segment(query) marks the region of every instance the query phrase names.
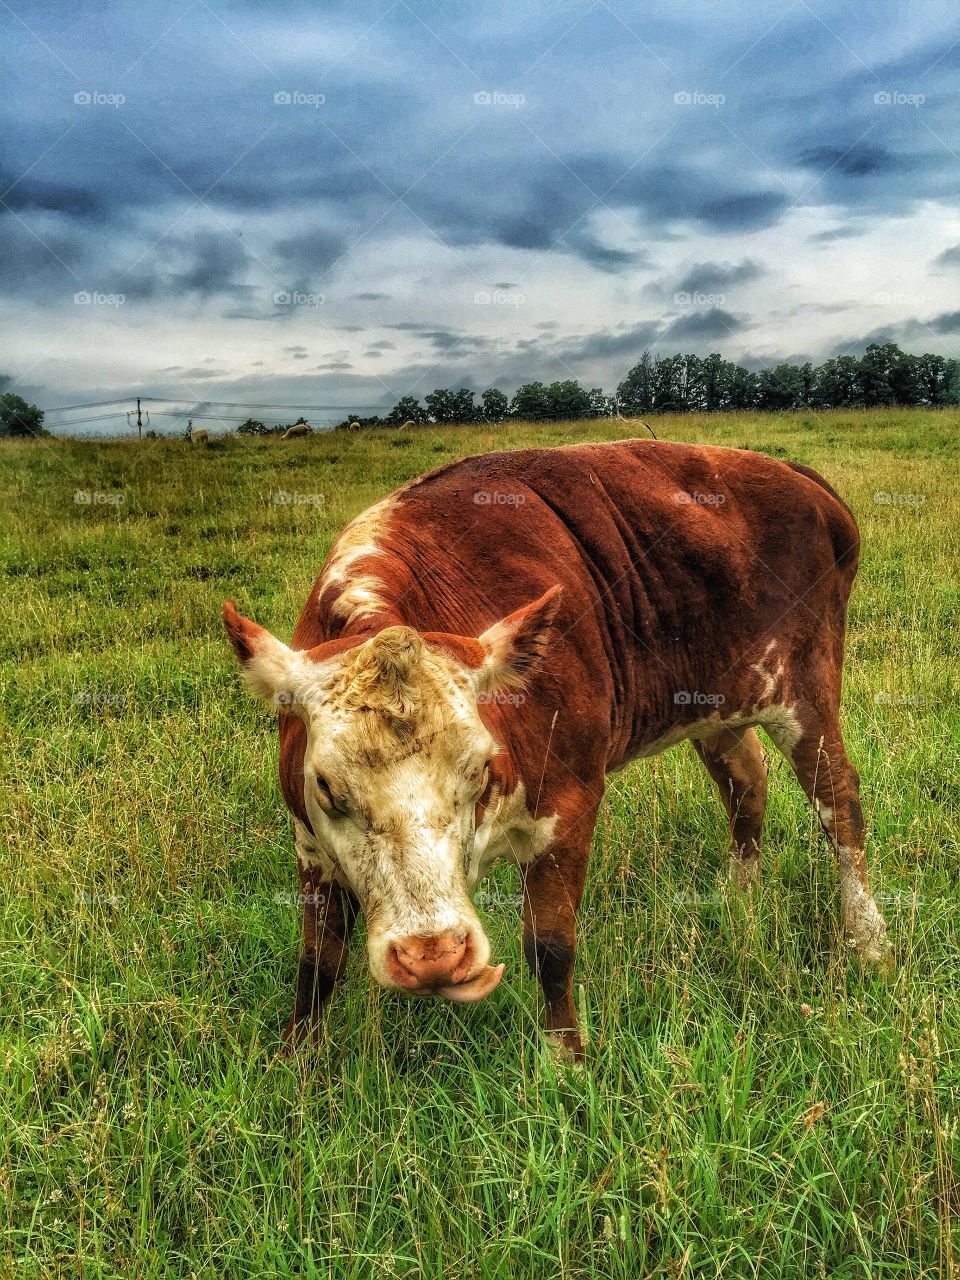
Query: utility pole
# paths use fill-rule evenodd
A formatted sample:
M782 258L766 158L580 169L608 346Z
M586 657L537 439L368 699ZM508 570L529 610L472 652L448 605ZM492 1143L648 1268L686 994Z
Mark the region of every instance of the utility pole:
M138 431L138 439L142 441L143 420L141 408L141 398L137 397L136 404L137 402L136 416ZM127 414L128 425L132 425L131 419L133 414L129 410ZM150 422L148 410L146 420L148 427Z

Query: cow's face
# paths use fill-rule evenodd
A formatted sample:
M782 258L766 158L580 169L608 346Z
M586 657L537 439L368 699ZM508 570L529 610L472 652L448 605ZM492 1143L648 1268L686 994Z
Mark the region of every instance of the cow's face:
M473 639L431 633L423 636L408 627L392 626L344 650L342 641L307 651L294 651L226 604L223 618L253 693L303 720L305 732L303 803L317 846L316 858L336 880L354 890L367 918L369 963L374 977L385 987L421 994L435 992L460 1001L480 999L497 986L504 966L490 966L490 946L469 897L466 875L474 834L476 807L488 786L490 764L499 747L479 714L479 700L494 690L519 683L538 661L557 603L557 589Z

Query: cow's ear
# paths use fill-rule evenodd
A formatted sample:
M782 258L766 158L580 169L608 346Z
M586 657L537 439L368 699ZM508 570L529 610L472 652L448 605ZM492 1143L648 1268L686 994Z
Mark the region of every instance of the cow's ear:
M296 709L295 685L302 663L300 655L281 642L268 631L238 612L232 600L226 600L222 610L223 621L232 645L241 666L246 683L253 694L273 705Z
M478 638L483 654L483 661L480 671L480 684L482 689L489 691L522 685L528 676L539 666L550 640L550 632L560 604L561 586L555 585L538 599L514 612L492 626Z

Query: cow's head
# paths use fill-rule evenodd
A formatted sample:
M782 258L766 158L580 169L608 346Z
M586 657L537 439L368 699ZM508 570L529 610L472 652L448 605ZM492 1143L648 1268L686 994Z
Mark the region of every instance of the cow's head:
M354 891L367 918L369 967L381 986L417 994L437 992L453 1000L480 1000L498 984L504 966L490 966L490 946L469 896L466 874L474 837L476 806L488 788L491 762L499 747L480 715L479 703L501 690L518 687L539 662L558 603L558 586L474 638L391 626L357 642L336 641L296 652L225 603L224 622L252 693L302 720L306 730L303 787L304 809L323 859L337 880Z

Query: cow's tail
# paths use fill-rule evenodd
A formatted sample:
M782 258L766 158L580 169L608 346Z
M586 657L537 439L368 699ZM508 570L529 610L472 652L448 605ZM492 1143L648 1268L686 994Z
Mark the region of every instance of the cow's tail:
M830 529L836 563L838 567L846 570L851 581L856 574L859 562L860 540L858 527L853 513L833 487L817 472L804 464L788 461L787 465L794 471L813 482L829 495L831 502L823 505L822 509Z

